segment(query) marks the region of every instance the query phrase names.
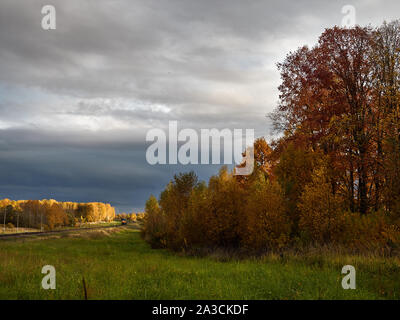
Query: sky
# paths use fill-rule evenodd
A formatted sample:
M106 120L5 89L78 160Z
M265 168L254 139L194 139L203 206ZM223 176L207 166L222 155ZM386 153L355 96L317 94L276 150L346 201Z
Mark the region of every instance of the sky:
M217 173L220 165L150 165L146 160L146 151L151 143L145 141L147 132L154 128L167 129L169 121L178 121L178 129L254 129L256 137L272 138L271 124L266 115L278 105L280 77L276 64L283 61L288 53L304 45L313 46L324 29L342 24L342 6L351 5L356 8L356 24L378 26L383 22L400 18L400 2L396 0L325 1L191 0L86 0L47 0L0 0L0 198L21 199L50 199L84 202L97 201L111 203L120 212L141 211L150 194L158 195L175 173L193 170L204 180ZM56 8L56 30L42 30L42 7L49 3Z

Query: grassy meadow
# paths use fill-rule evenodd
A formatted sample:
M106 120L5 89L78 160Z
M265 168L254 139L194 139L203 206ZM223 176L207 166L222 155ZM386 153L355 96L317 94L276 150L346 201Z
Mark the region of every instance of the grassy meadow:
M217 256L203 257L184 256L161 249L153 249L141 239L138 229L128 226L108 230L66 234L45 237L0 240L0 299L84 299L82 279L86 278L88 299L399 299L400 291L400 271L398 258L359 257L341 256L332 254L301 256L292 255L283 257L272 255L256 259L220 261ZM356 267L357 290L344 290L341 286L341 267L346 264L350 264ZM44 265L53 265L56 269L57 288L53 290L45 290L41 288L42 277L41 270Z

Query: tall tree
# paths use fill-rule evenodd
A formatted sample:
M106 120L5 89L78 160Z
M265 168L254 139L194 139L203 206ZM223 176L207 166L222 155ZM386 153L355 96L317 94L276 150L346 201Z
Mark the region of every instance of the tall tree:
M368 190L371 184L370 170L371 160L372 119L373 103L372 95L373 83L372 65L369 58L372 41L372 33L370 29L357 27L353 29L343 29L337 27L327 30L322 34L317 45L311 49L304 47L289 55L283 63L279 65L282 78L280 104L274 116L276 126L286 129L286 135L295 140L305 141L314 150L322 150L325 154L329 154L338 167L342 167L342 180L339 184L345 188L351 210L366 213L369 207Z

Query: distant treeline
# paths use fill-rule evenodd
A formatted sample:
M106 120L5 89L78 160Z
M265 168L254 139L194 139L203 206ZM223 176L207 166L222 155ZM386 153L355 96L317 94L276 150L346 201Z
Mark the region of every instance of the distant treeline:
M122 221L120 220L124 219L131 222L142 221L144 218L145 213L144 212L140 212L136 213L134 212L130 212L132 213L122 213L118 214L115 216L115 220Z
M67 226L74 226L80 223L88 222L111 221L115 219L115 209L109 204L95 202L87 203L65 202L59 202L53 199L47 200L19 200L15 201L6 199L0 200L0 223L8 225L10 227L16 226L28 228L39 228L52 229L56 227Z

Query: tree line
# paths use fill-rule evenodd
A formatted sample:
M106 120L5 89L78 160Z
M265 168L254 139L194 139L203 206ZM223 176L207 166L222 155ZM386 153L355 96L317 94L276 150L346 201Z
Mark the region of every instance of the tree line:
M96 202L88 203L64 202L58 202L52 199L48 200L15 200L4 199L0 201L0 223L12 227L19 227L43 229L54 229L55 227L70 226L74 226L78 224L88 222L111 221L115 219L115 209L109 204Z
M120 221L124 219L131 222L139 222L143 221L145 213L144 212L140 212L134 213L136 212L127 213L123 212L123 213L116 214L115 219L115 220Z
M394 21L375 28L358 26L350 29L336 27L325 30L313 48L305 46L288 54L283 62L278 64L281 77L279 104L271 116L276 131L281 132L280 138L267 143L263 137L254 142L255 168L251 176L236 176L224 168L207 183L199 181L193 172L175 175L158 199L151 195L146 204L146 216L142 234L151 244L179 250L207 246L243 248L259 251L317 245L336 245L357 251L375 250L393 253L400 242L400 35L400 21Z

